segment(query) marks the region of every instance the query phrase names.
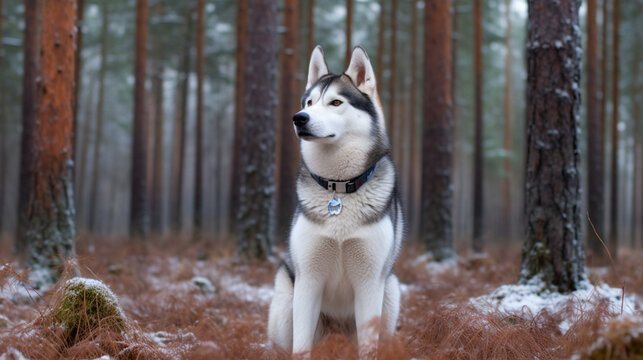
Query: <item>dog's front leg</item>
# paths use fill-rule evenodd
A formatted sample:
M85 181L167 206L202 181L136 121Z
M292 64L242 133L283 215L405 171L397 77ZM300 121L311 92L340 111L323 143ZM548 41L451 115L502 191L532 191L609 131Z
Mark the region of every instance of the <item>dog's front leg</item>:
M321 289L322 281L314 277L299 274L295 283L293 305L293 354L310 351L314 340L314 334L320 314L321 306Z
M384 283L376 276L373 278L369 279L364 283L355 287L355 316L360 357L363 358L366 353L377 348L384 295Z

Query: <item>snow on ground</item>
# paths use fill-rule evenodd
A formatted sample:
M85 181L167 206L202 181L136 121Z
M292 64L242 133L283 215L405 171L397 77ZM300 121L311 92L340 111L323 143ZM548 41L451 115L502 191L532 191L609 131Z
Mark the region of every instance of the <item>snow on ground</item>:
M588 309L595 306L597 302L604 301L608 303L608 310L612 313L624 316L633 315L642 310L643 302L637 295L626 293L623 300L623 289L610 287L605 284L593 285L586 280L580 285L578 290L567 294L550 291L540 277L534 277L526 283L505 285L501 286L490 294L484 295L470 300L472 304L482 311L487 312L499 311L508 314L519 314L527 311L534 315L543 310L547 310L553 313L563 310L570 302L574 303L573 311L570 318L563 320L559 325L561 332L566 333L574 322Z
M9 347L5 353L1 354L0 355L0 360L29 360L19 351L14 348L10 347Z

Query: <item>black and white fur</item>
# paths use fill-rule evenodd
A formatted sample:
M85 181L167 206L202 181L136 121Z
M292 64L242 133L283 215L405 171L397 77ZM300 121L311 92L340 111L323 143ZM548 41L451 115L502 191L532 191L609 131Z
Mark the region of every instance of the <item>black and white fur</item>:
M329 332L332 325L356 332L360 351L373 349L378 342L380 318L385 330L392 335L396 327L400 304L400 293L398 281L392 270L402 244L404 223L397 190L396 172L389 154L389 142L373 69L367 54L360 46L354 49L349 67L344 74L335 75L328 72L322 49L318 45L311 54L306 91L302 98L302 110L297 114L308 115L309 121L294 128L301 141L302 166L297 182L298 205L292 224L289 240L288 259L278 270L275 281L275 291L269 311L268 336L271 342L294 353L308 352L314 343ZM377 165L371 178L353 194L337 193L344 205L339 215L329 215L328 204L333 194L315 181L310 173L332 180L350 180L362 174L377 161Z

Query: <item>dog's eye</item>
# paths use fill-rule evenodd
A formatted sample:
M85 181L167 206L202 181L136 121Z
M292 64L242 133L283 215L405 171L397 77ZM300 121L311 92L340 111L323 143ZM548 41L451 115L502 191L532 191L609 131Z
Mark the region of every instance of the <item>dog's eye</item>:
M336 107L341 105L343 102L340 100L336 99L334 100L329 104Z
M308 105L306 106L312 106L312 100L308 99L306 104Z

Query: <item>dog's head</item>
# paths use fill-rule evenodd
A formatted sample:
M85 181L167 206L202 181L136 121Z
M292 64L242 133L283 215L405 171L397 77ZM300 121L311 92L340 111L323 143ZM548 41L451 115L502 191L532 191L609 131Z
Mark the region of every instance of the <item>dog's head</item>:
M351 60L347 70L341 76L329 73L321 46L317 46L312 53L310 60L306 90L301 99L302 110L295 114L293 118L294 129L298 137L306 142L329 144L343 143L355 141L365 141L369 142L386 139L383 114L378 96L375 75L368 56L362 47L357 47L353 50Z

